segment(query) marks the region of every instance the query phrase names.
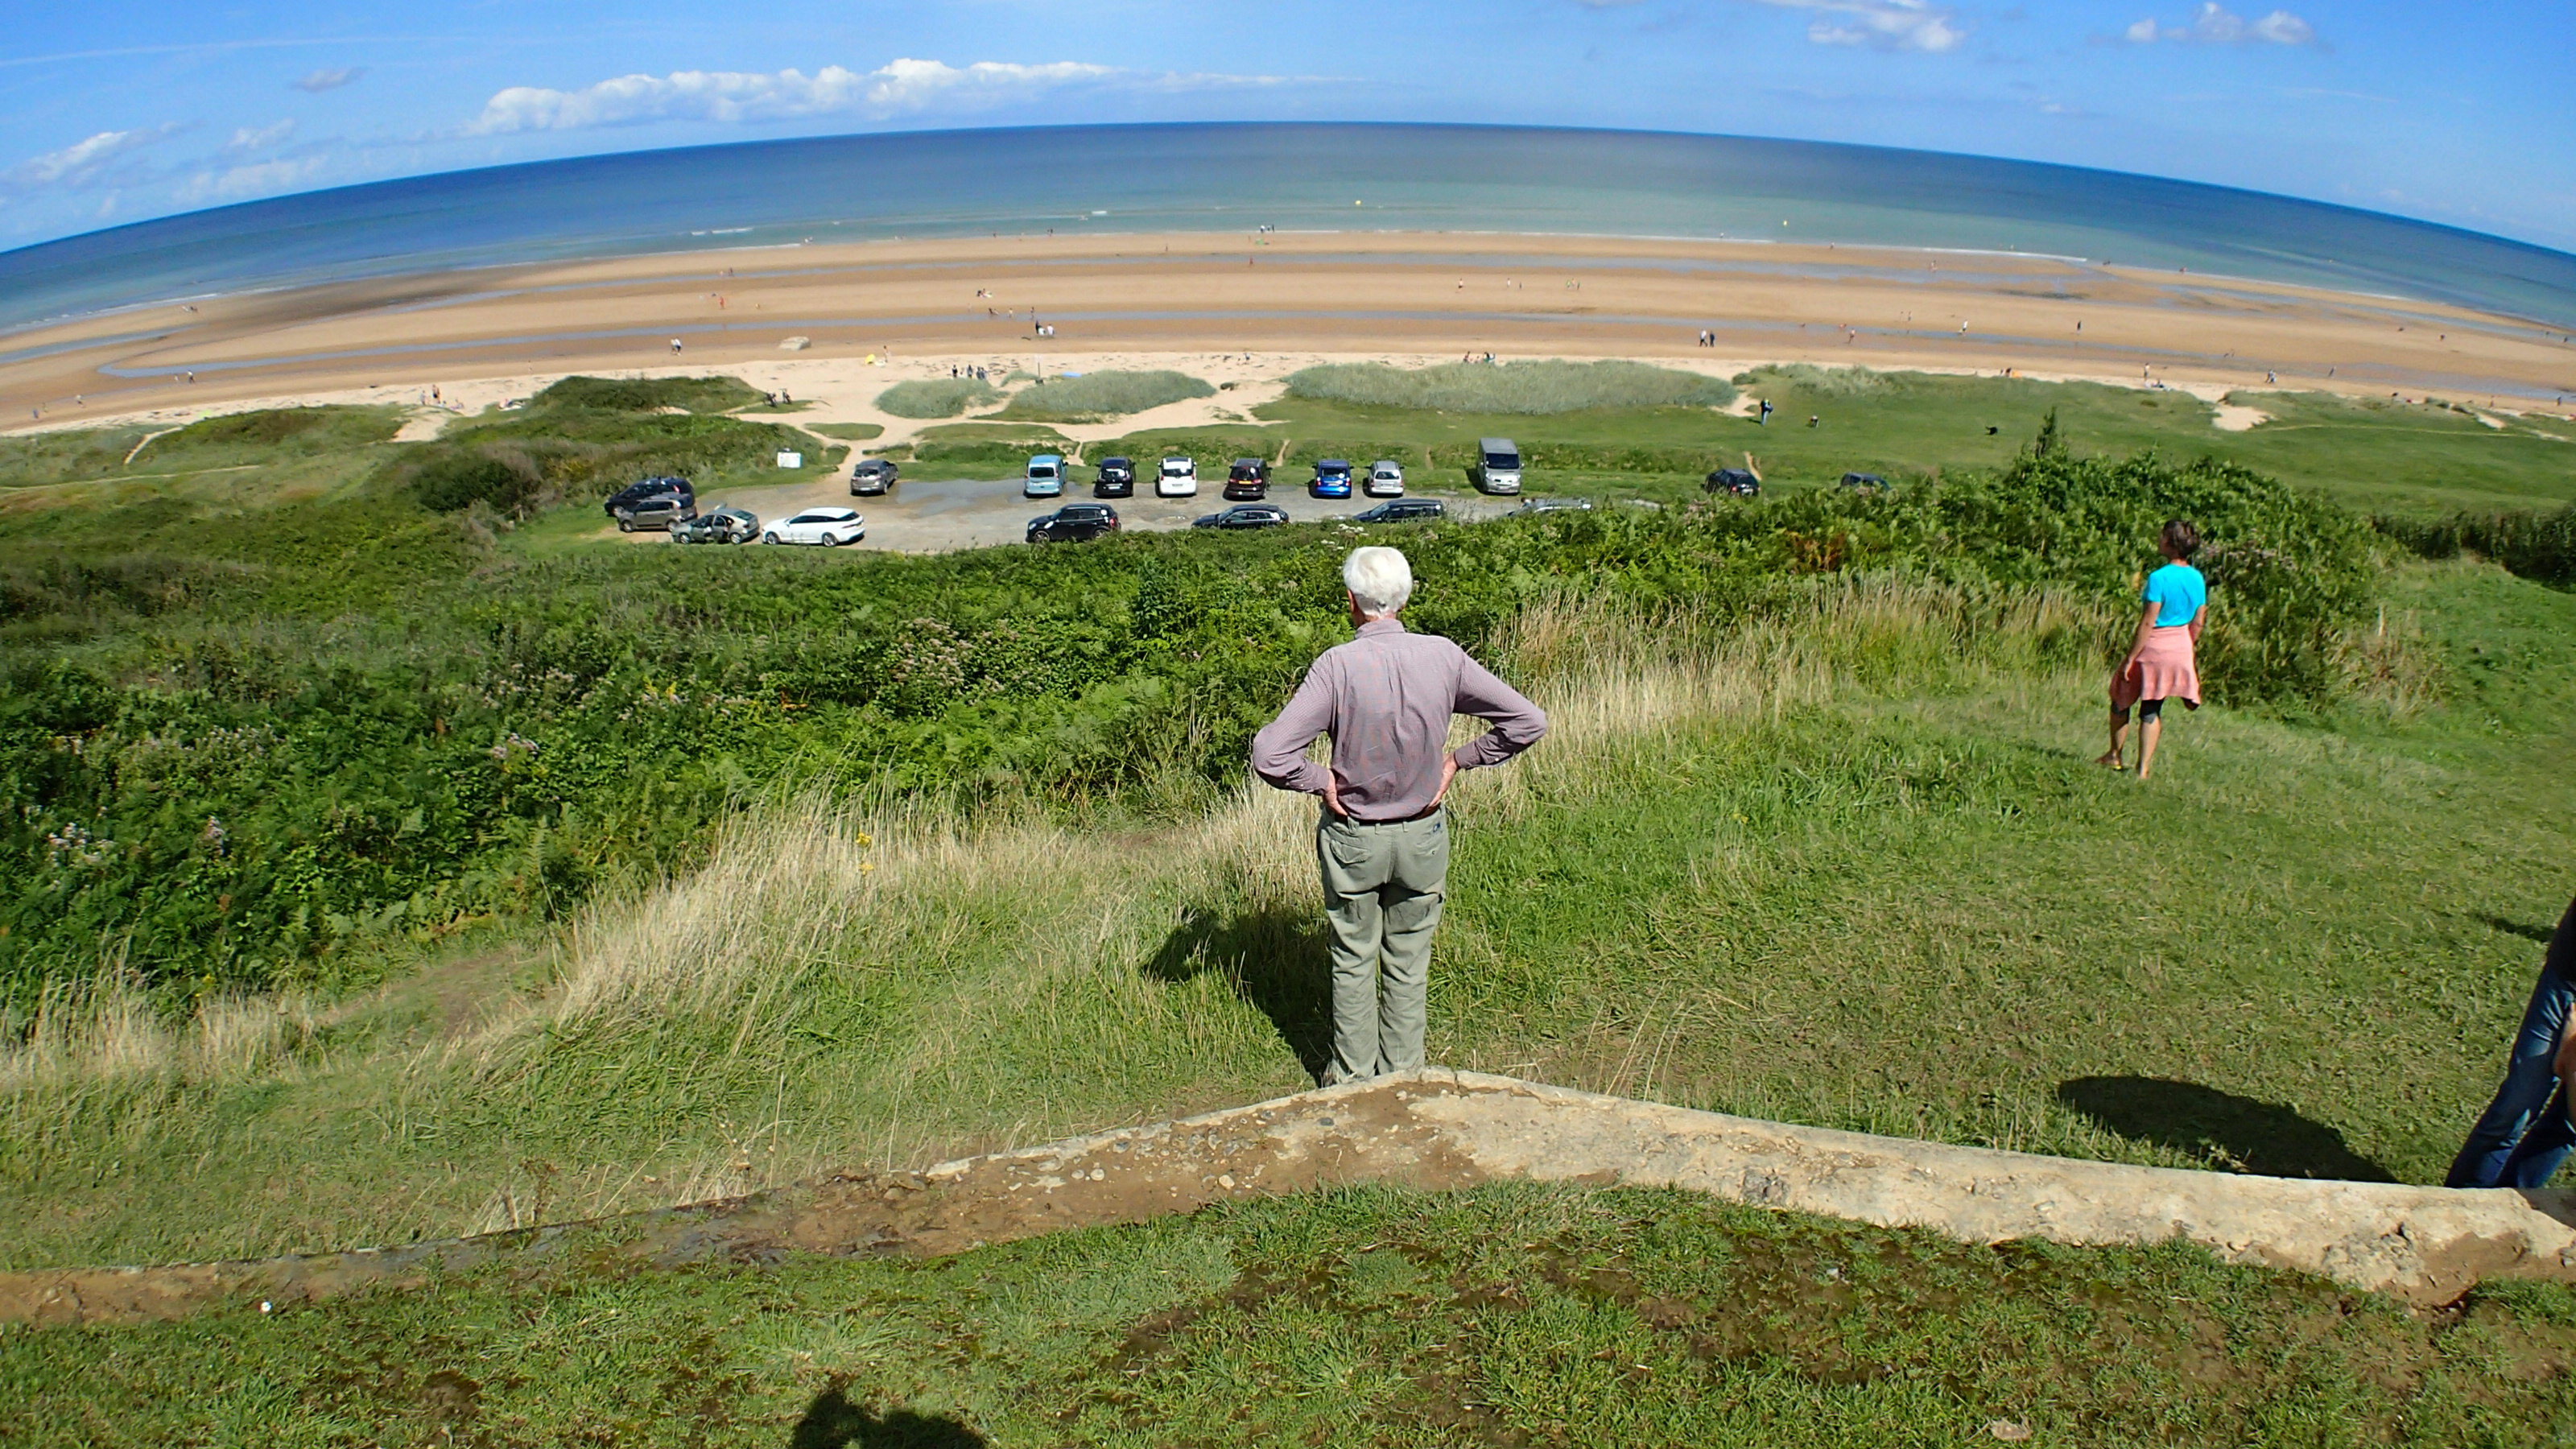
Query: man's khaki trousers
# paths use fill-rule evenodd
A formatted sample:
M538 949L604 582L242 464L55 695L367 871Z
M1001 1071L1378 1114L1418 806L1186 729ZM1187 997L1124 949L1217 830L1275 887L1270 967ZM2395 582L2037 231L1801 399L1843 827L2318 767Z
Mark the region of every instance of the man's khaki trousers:
M1325 1085L1421 1066L1424 1062L1427 972L1433 937L1442 909L1449 844L1445 809L1421 819L1381 824L1360 823L1326 814L1318 828L1316 849L1331 935L1334 1052L1324 1074Z

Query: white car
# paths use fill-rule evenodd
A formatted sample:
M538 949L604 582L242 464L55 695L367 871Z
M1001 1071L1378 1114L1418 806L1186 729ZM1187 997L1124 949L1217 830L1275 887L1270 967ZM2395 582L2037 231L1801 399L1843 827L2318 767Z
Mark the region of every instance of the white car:
M1198 488L1194 461L1189 457L1172 456L1161 459L1155 486L1155 493L1158 498L1181 498L1196 496Z
M1402 468L1394 460L1380 460L1371 465L1363 485L1365 495L1371 497L1402 497L1404 492L1404 477Z
M865 539L864 517L853 509L828 507L807 510L770 525L762 535L766 544L819 544L826 547L835 547Z

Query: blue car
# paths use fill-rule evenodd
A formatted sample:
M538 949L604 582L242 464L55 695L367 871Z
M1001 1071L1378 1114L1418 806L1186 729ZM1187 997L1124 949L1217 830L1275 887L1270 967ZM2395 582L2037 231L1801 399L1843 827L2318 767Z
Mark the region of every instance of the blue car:
M1353 494L1353 467L1347 460L1325 459L1314 464L1314 477L1310 485L1310 496L1321 499L1349 499Z

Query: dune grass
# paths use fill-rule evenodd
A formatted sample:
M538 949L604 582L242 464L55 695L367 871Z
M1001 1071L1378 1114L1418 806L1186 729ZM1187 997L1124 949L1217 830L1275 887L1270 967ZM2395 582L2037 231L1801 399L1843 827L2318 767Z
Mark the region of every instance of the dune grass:
M572 1248L550 1260L266 1313L248 1303L152 1328L0 1330L0 1437L29 1444L374 1443L966 1446L989 1444L1731 1445L1846 1446L1941 1443L2540 1446L2576 1436L2576 1295L2563 1287L2497 1283L2439 1319L2294 1275L2223 1266L2184 1246L2084 1251L2015 1243L1992 1248L1709 1203L1687 1194L1504 1186L1439 1197L1376 1189L1227 1204L1181 1219L1059 1235L928 1262L783 1256L773 1264L636 1272Z
M2340 714L2299 719L2210 708L2169 728L2160 777L2147 785L2091 767L2100 712L2090 608L2044 593L1997 599L1891 578L1828 589L1806 617L1719 631L1542 609L1497 652L1550 706L1556 733L1520 764L1462 780L1449 913L1434 978L1434 1055L1456 1065L1777 1118L2107 1159L2305 1174L2435 1179L2486 1090L2564 892L2576 783L2562 768L2576 686L2576 601L2479 565L2411 565L2388 626L2456 677L2454 703L2429 708L2403 669ZM702 872L589 907L556 939L482 941L376 993L319 1010L292 1002L232 1003L199 1026L153 1035L94 1001L18 1031L0 1078L0 1213L22 1226L0 1248L6 1266L233 1256L430 1236L682 1201L853 1165L904 1165L1297 1089L1320 1058L1323 1023L1307 805L1266 791L1182 825L782 805L729 826Z
M990 384L977 378L915 380L897 383L877 395L876 407L892 416L911 419L935 419L956 417L968 411L1001 401L1003 394Z
M1092 372L1037 381L1015 392L997 417L1052 422L1097 422L1187 400L1212 396L1217 390L1202 380L1174 370Z
M1625 361L1574 362L1543 360L1496 365L1455 363L1410 370L1375 363L1327 364L1302 369L1288 378L1288 396L1361 406L1448 412L1537 415L1617 408L1698 407L1724 406L1736 393L1726 381L1695 373Z

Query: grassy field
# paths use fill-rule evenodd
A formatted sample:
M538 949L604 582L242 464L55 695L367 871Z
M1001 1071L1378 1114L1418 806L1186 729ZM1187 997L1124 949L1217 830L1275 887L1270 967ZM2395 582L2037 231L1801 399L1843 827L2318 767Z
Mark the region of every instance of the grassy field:
M2219 1266L2197 1251L1986 1248L1711 1204L1679 1194L1492 1189L1436 1199L1375 1190L1238 1205L1136 1227L1074 1233L929 1263L812 1259L643 1273L563 1262L263 1314L251 1304L148 1330L0 1331L0 1433L14 1443L331 1445L369 1443L720 1445L941 1449L988 1444L1734 1445L1833 1446L1997 1442L2100 1445L2548 1445L2576 1436L2576 1299L2564 1290L2498 1284L2435 1320L2307 1279Z
M434 450L386 443L394 417L340 412L171 433L114 467L141 435L42 439L0 458L0 761L18 801L0 1123L0 1267L240 1256L432 1237L702 1199L851 1166L900 1166L1295 1090L1311 1080L1325 1032L1307 805L1238 787L1241 737L1338 631L1332 529L862 561L578 546L563 531L593 500L424 512L418 459L524 453L546 487L666 446L754 466L774 435L719 389L630 434L617 395L558 398L577 435L549 454L505 420ZM1556 731L1521 763L1467 778L1432 999L1437 1060L1762 1117L2112 1160L2301 1175L2435 1181L2493 1081L2576 855L2576 598L2474 556L2417 560L2352 517L2223 469L2124 468L1939 453L1945 408L2054 407L2080 449L2217 433L2177 394L1790 374L1946 474L1872 500L1799 486L1845 465L1820 449L1758 508L1627 510L1405 534L1425 577L1417 621L1467 639L1549 706ZM593 1437L832 1443L1142 1442L1344 1433L1375 1442L1915 1442L2019 1422L2076 1442L2546 1442L2568 1426L2576 1299L2498 1289L2444 1320L2187 1254L1973 1250L1635 1193L1312 1197L913 1265L816 1263L629 1277L570 1266L292 1312L142 1330L0 1334L0 1426L30 1403L82 1405L98 1440L218 1441L250 1422L323 1443L438 1432L503 1444ZM2151 517L2183 505L2220 523L2211 707L2171 721L2152 782L2099 771L2102 671ZM2554 501L2565 442L2451 413L2290 400L2279 445L2348 506ZM1462 416L1290 398L1270 426L1197 430L1193 451L1444 449L1497 430L1623 490L1693 496L1692 475L1643 467L1756 425L1699 409ZM971 423L932 441L970 450L1025 439L1034 425Z

